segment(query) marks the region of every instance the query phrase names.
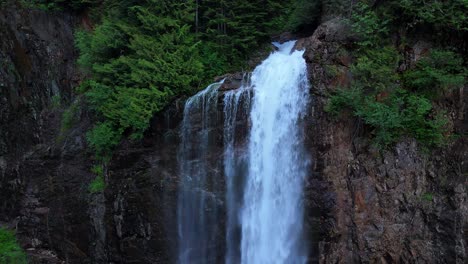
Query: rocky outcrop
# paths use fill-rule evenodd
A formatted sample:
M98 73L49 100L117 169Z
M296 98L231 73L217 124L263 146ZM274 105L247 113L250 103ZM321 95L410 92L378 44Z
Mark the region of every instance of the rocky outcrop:
M75 64L76 54L73 43L73 29L81 19L62 13L48 14L38 11L16 10L0 11L0 139L0 224L16 228L22 245L27 251L33 263L174 263L177 249L176 217L178 178L179 125L182 119L184 100L179 100L155 117L143 140L122 142L106 168L107 187L103 193L91 194L87 189L94 176L90 171L95 162L86 147L85 135L92 123L83 98L73 96L72 89L80 80ZM381 151L371 145L366 127L350 115L340 119L333 119L323 110L328 94L339 86L347 86L353 78L348 68L353 60L348 48L353 42L348 25L338 18L322 23L312 36L298 41L297 48L304 49L314 96L307 117L307 146L314 160L305 188L304 200L307 208L306 227L310 241L311 263L466 263L467 198L466 185L468 142L466 136L458 138L448 146L428 154L421 152L412 139L404 139L392 149ZM438 104L447 110L455 131L461 135L467 134L467 87L450 93ZM213 165L222 161L223 100L219 100L217 120L213 125ZM246 78L241 74L226 75L220 98L228 90L237 89ZM80 106L73 113L73 124L66 128L61 125L62 112L72 103ZM418 40L408 50L408 64L412 63L426 45ZM247 130L249 116L241 116L238 121L241 132ZM222 202L222 195L214 193L215 198ZM247 133L237 133L240 138ZM57 97L62 106L56 104Z
M345 23L336 19L322 24L310 38L299 41L298 46L306 49L305 57L308 63L313 92L315 96L312 111L310 133L311 147L315 160L314 171L311 175L306 198L311 206L309 221L320 224L320 230L315 233L319 238L317 247L319 263L463 263L467 260L465 231L468 211L466 185L468 139L462 136L445 148L433 151L430 155L421 151L413 140L407 139L388 150L378 150L370 144L365 126L350 116L337 120L330 117L323 110L327 100L326 94L334 90L337 86L346 87L352 77L348 68L351 58L346 50L352 41ZM462 95L467 92L466 86L463 92L457 91L445 97L441 106L448 110L456 132L466 134L466 111ZM412 51L418 52L416 41Z
M72 100L72 89L79 80L75 66L76 56L73 37L73 26L76 22L73 16L60 13L50 15L40 11L34 11L17 8L8 8L0 11L0 92L0 221L16 227L23 246L27 249L34 260L42 260L48 263L58 263L57 254L62 254L62 259L67 259L67 250L58 253L51 249L75 248L78 255L83 255L75 241L67 239L64 235L74 222L83 228L75 232L87 232L86 223L77 223L78 215L84 216L86 211L76 202L74 189L70 182L77 181L76 175L70 173L67 178L62 172L69 168L61 165L60 157L65 155L52 145L60 129L60 104L66 104ZM80 137L78 141L65 143L83 147L84 142Z

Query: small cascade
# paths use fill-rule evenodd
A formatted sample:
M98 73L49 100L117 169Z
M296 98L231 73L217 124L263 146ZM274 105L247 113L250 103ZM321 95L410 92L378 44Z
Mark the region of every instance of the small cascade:
M245 84L238 89L226 92L224 96L224 146L225 150L224 159L224 170L226 182L226 251L225 264L235 264L240 262L240 238L241 231L240 226L239 211L241 207L242 195L242 182L245 177L243 169L247 166L245 157L238 154L235 147L236 139L237 126L236 126L239 114L247 117L250 109L251 93L251 89Z
M216 263L216 235L218 231L218 218L217 203L219 202L212 192L207 191L216 189L215 182L211 176L209 156L211 141L210 128L216 121L216 109L218 101L218 89L222 83L214 83L186 101L183 119L180 130L181 138L181 143L178 155L178 159L180 175L180 183L178 199L178 233L179 237L178 256L178 264Z

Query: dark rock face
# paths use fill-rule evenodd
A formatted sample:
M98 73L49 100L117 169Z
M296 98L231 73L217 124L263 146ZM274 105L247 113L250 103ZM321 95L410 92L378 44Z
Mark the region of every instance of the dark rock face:
M467 173L468 139L461 137L446 148L435 151L429 155L421 153L413 140L404 140L388 151L380 151L374 148L366 138L365 128L350 117L345 120L332 120L323 110L326 100L326 93L349 82L352 77L348 68L350 59L345 49L352 40L349 36L346 25L338 20L331 20L321 25L310 38L298 41L298 47L306 49L305 57L308 63L313 92L316 96L312 108L312 124L310 129L311 147L315 161L315 169L306 190L308 203L313 207L307 221L314 223L321 223L320 228L315 234L319 236L318 247L319 263L463 263L467 260L465 234L467 214L466 171ZM467 90L465 86L464 91L457 91L452 94L448 94L441 104L452 112L447 116L452 117L455 131L465 131L467 121L462 94ZM335 68L333 75L326 72L329 67ZM417 44L413 50L416 54L419 49ZM313 215L314 211L319 211L319 215ZM313 201L319 197L319 202Z
M2 103L0 108L2 128L8 127L9 131L5 129L0 130L0 155L4 155L13 151L24 152L26 147L40 142L42 138L39 134L41 111L50 104L50 98L55 95L70 100L72 86L76 80L74 62L76 58L73 41L73 34L71 26L74 22L72 17L65 15L61 15L53 18L42 12L31 11L3 10L0 19L0 36L2 40L0 44L0 59L2 67L0 69L0 98Z
M216 82L224 80L223 83L219 89L220 91L224 91L233 90L240 88L245 81L247 81L248 77L245 73L239 72L238 73L232 74L228 74L221 76L217 77L215 80Z
M23 245L33 257L32 261L43 261L47 263L59 263L55 250L64 259L81 259L85 254L80 248L88 247L87 240L82 238L89 232L86 223L79 220L86 217L86 207L77 199L80 179L76 169L84 166L78 155L73 155L74 160L67 164L62 163L62 157L65 153L59 147L52 144L60 128L60 110L50 112L52 97L59 98L65 103L71 100L72 88L78 80L75 68L76 54L73 41L73 26L76 22L74 17L64 14L49 15L43 12L22 10L13 8L0 11L0 78L0 221L16 226ZM84 146L83 134L78 131L68 140L62 146L70 150L70 144L83 153ZM84 234L77 238L69 239L68 235L71 231ZM75 257L68 258L72 253Z
M123 141L106 168L107 187L104 193L90 194L87 187L95 176L89 171L95 162L87 151L85 135L91 125L90 116L83 101L73 96L72 89L80 79L75 67L76 54L73 43L73 29L80 19L64 14L48 14L37 11L5 10L0 12L0 122L0 224L16 227L21 243L31 257L32 263L175 263L177 254L176 208L179 180L177 160L180 140L179 129L184 107L184 100L176 101L164 112L155 116L149 130L140 142ZM304 199L307 209L305 223L310 241L311 263L466 263L466 237L468 208L466 186L466 174L468 170L468 140L463 136L446 148L422 155L414 141L406 138L389 151L379 152L367 141L365 128L350 117L344 120L332 120L323 110L328 92L352 81L349 67L352 61L347 48L353 40L350 35L348 25L338 18L322 24L311 37L298 40L297 48L304 49L314 96L307 119L307 147L314 158L313 167L305 187ZM462 135L467 132L468 100L466 87L446 96L439 104L447 109L455 131ZM52 98L59 94L64 103L75 102L81 106L70 129L60 130L62 107L52 109ZM222 160L222 143L223 107L221 98L217 110L219 117L213 125L214 143L212 161ZM221 90L237 89L245 80L243 74L231 74ZM248 116L240 116L238 121L240 142L244 142L249 124ZM418 42L409 53L410 62L416 60L425 44ZM213 193L220 200L224 199L221 193ZM235 147L242 152L243 143Z

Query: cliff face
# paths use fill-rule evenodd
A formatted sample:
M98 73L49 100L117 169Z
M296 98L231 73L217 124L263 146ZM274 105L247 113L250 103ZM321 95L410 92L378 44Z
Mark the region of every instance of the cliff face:
M308 63L315 101L312 110L312 126L309 133L315 160L315 171L312 175L307 199L327 213L320 216L321 238L318 244L320 263L354 262L389 263L463 263L467 260L466 252L467 204L466 180L468 149L468 139L462 136L445 148L426 153L419 150L414 140L403 140L390 150L382 151L374 148L367 138L366 128L350 115L337 120L333 119L323 111L327 94L340 85L347 85L352 77L349 69L350 57L346 50L351 41L346 23L336 19L322 24L310 38L300 40L298 46L306 49L305 57ZM453 91L438 102L439 106L449 110L448 115L455 131L462 135L466 133L466 121L467 86L462 89ZM419 58L422 40L416 40L408 53L409 58ZM320 197L320 192L326 199L317 204L313 197ZM333 73L327 72L330 67L334 69ZM314 188L315 184L323 188ZM412 59L407 64L415 63Z
M78 18L65 14L6 10L0 12L0 102L0 224L16 228L22 245L36 263L173 263L176 252L176 211L178 180L177 156L179 140L178 132L183 112L183 101L177 101L164 112L154 117L150 130L140 142L125 141L119 147L106 169L107 187L102 194L89 194L88 186L94 175L89 171L93 164L92 156L87 152L85 134L91 123L86 104L73 95L72 89L80 80L75 64L76 56L73 41L73 28L80 23ZM299 40L297 46L305 49L313 96L307 120L307 147L315 160L304 191L307 210L306 225L311 242L311 262L332 263L356 263L363 262L386 263L463 263L467 260L465 231L468 211L466 180L468 153L468 139L461 137L447 147L428 154L420 152L413 140L405 139L388 151L376 150L367 138L365 128L351 117L335 120L323 111L327 93L352 79L348 69L352 58L345 51L351 40L346 25L335 19L321 24L311 37ZM439 104L448 110L455 131L462 135L467 133L467 86L446 96ZM211 162L216 170L222 155L222 137L213 142ZM80 107L72 113L73 124L65 129L62 124L62 113L72 103ZM215 114L221 118L211 128L222 136L222 99ZM417 58L422 43L416 41L408 57ZM233 75L228 89L235 89L240 77ZM239 127L248 127L248 117L239 117ZM214 193L214 197L224 199L222 193ZM56 98L61 98L62 106L57 105Z
M51 252L39 250L53 249L58 251L62 260L68 257L68 248L76 247L77 242L67 239L67 229L78 229L74 232L87 233L87 223L80 223L78 219L87 217L85 208L80 202L75 191L81 181L79 174L69 171L62 173L68 169L61 165L61 158L67 155L56 142L60 132L62 108L60 104L68 104L73 98L72 88L76 86L79 78L75 65L76 55L73 39L73 29L78 19L67 14L57 13L53 15L38 11L30 11L11 8L0 11L0 60L2 66L0 72L0 222L16 227L23 246L30 249L30 253L53 262L55 258ZM83 140L72 143L83 147ZM79 156L75 156L76 165L80 161ZM63 146L72 144L67 142Z

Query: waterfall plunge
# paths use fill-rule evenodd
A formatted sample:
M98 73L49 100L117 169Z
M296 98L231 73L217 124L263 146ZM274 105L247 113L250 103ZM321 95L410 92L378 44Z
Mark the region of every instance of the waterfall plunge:
M244 195L244 203L241 215L242 234L241 251L241 262L246 264L297 263L305 263L307 255L304 249L302 233L303 209L301 198L308 160L303 147L300 122L308 102L308 83L306 75L306 64L302 56L303 52L299 51L290 52L295 42L288 42L278 46L279 50L268 57L252 74L252 84L254 91L251 114L252 126L249 141L249 170Z
M301 120L308 104L308 82L306 76L306 65L301 51L291 51L295 42L288 42L277 46L279 51L273 53L253 72L250 84L224 94L224 160L223 164L226 183L226 221L225 225L226 249L225 264L243 263L248 264L298 264L305 263L307 258L302 231L303 209L301 198L304 179L306 175L309 159L303 147L303 140ZM217 95L219 83L211 86L188 100L185 107L184 118L181 129L182 145L179 155L182 180L179 195L178 215L179 239L179 263L215 263L214 243L223 243L216 240L216 233L221 228L216 210L206 211L207 203L213 203L205 192L207 177L207 164L206 157L209 151L209 135L211 119L210 112L218 104ZM240 157L235 150L237 113L241 110L249 111L252 126L249 133L246 157ZM192 120L194 114L201 115L201 120L197 121ZM194 134L194 127L198 127L198 132ZM245 173L244 168L246 164L248 168ZM252 103L250 97L253 92Z

